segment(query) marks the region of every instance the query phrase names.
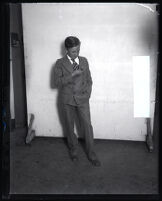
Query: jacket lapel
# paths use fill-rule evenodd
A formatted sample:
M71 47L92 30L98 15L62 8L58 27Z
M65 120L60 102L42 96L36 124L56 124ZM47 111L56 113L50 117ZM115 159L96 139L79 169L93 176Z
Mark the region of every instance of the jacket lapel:
M64 56L63 58L63 62L62 62L65 69L71 73L73 72L73 68L72 65L67 57L68 56Z
M82 58L79 56L79 63L80 69L84 70L85 68L85 66Z
M63 59L62 63L63 63L64 68L71 73L73 72L73 67L68 58L66 57L68 56L64 56ZM79 63L80 69L85 70L84 60L79 56Z

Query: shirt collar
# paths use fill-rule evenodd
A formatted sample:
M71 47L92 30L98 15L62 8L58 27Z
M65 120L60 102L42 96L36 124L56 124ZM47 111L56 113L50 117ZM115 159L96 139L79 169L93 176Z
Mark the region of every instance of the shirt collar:
M67 53L67 57L71 63L72 65L73 63L71 59ZM75 58L75 61L78 65L79 63L79 58L77 58L79 57Z

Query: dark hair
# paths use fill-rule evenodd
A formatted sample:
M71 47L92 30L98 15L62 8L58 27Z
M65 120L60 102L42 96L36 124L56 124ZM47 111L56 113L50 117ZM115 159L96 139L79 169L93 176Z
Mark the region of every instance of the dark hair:
M78 46L78 44L79 46L81 42L80 41L77 37L71 36L70 36L66 38L65 41L65 48L67 49Z

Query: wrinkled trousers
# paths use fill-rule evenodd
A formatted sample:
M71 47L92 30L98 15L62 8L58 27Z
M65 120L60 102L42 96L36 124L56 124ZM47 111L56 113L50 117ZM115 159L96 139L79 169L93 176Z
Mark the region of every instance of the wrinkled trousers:
M78 115L79 115L80 123L80 125L83 129L84 133L84 137L86 145L86 151L89 157L92 158L94 153L94 145L93 132L93 128L91 124L90 112L90 108L88 100L87 102L81 105L75 105L63 104L64 116L65 121L66 133L68 145L70 149L77 149L78 144L78 140L76 134L75 135L74 130L75 114Z

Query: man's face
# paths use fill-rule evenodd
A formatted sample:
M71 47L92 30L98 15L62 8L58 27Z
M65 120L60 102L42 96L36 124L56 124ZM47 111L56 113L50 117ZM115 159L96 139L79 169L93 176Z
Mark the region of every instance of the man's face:
M79 54L80 50L80 45L67 49L67 51L68 55L73 59L77 58Z

